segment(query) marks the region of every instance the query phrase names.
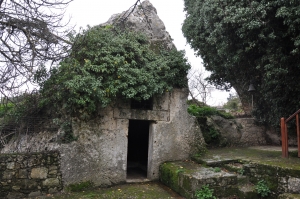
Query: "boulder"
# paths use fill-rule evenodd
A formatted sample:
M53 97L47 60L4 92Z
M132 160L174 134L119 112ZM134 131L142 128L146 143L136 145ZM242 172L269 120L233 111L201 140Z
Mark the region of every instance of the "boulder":
M123 29L125 28L146 34L149 38L152 45L162 44L166 49L170 49L175 48L175 46L172 41L170 34L166 31L165 26L163 22L157 14L156 8L147 0L144 0L141 4L134 6L128 10L121 13L112 15L109 20L105 23L99 25L102 26L113 25Z

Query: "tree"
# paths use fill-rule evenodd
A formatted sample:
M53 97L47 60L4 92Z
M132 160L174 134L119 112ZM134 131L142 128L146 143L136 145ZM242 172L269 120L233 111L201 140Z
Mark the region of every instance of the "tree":
M213 83L219 88L227 89L231 87L234 87L241 99L243 106L246 107L251 104L251 96L247 91L251 80L256 88L254 95L254 101L255 109L253 113L257 119L264 123L270 124L274 126L278 125L280 117L286 117L300 108L300 102L298 99L300 95L300 87L298 81L300 74L300 53L299 49L300 45L300 2L295 0L284 1L280 0L246 0L242 1L232 0L185 0L185 9L187 15L182 28L184 35L191 46L204 61L204 67L212 73L208 80Z
M207 104L207 100L211 97L211 92L212 92L214 88L209 82L205 80L204 73L200 71L191 71L188 78L189 80L189 89L190 95L195 102L199 101L196 99L200 99L204 104Z
M56 63L66 56L68 48L69 48L71 43L67 40L67 36L70 31L65 28L67 23L61 23L64 15L64 10L71 0L0 0L0 92L5 95L7 95L15 89L22 87L27 82L31 80L32 76L37 68L47 63L52 64Z

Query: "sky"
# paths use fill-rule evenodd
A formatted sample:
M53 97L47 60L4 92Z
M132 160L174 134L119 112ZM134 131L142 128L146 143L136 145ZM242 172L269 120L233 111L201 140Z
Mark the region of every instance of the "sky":
M109 19L111 15L115 14L120 13L128 9L135 4L136 0L75 0L71 2L66 11L66 16L71 18L70 25L76 25L77 30L81 27L85 28L88 25L93 26L101 24L105 22ZM199 70L204 71L208 75L209 73L204 70L202 63L202 59L194 55L195 53L190 47L187 43L181 31L181 27L185 18L185 14L183 10L184 6L183 0L150 0L153 6L157 9L157 13L161 20L164 22L166 29L170 34L174 41L173 41L178 50L185 50L188 59L192 66L192 70ZM215 106L224 104L227 100L228 95L229 97L229 92L214 90L211 97L208 101L208 104Z

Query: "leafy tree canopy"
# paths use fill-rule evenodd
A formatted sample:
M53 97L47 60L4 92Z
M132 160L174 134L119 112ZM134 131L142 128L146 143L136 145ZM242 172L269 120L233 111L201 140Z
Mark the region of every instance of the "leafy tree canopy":
M278 125L280 117L286 117L300 108L300 87L298 81L300 74L300 1L293 0L185 0L185 9L187 16L182 28L185 37L190 44L203 59L205 68L213 73L208 79L218 87L227 89L232 86L235 88L243 103L243 98L246 94L250 81L254 81L256 89L254 96L256 110L254 112L255 116L263 122L274 125Z
M184 52L175 49L167 51L163 49L157 50L158 49L151 50L149 41L147 37L139 33L127 31L120 31L110 26L89 28L75 37L70 57L61 62L59 67L52 69L50 78L43 82L45 71L41 70L36 76L36 80L40 82L42 97L42 103L47 104L53 104L58 108L55 110L61 110L69 114L80 114L82 118L86 118L97 110L98 106L105 107L117 98L141 100L145 100L156 94L161 94L169 91L175 87L181 88L187 86L187 80L186 76L190 66L184 56Z

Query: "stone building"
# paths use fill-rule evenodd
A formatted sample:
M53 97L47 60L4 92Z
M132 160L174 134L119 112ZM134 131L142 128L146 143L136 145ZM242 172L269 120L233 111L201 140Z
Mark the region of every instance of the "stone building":
M132 102L119 101L112 104L105 108L100 110L97 117L87 122L72 120L73 132L77 140L67 144L62 143L59 141L63 133L62 129L55 133L46 131L28 135L24 134L14 138L2 149L1 153L22 152L37 152L54 150L58 150L61 155L61 170L64 186L75 183L86 181L90 181L97 186L105 186L124 182L128 180L141 179L153 180L158 179L159 169L159 165L166 161L179 160L187 159L191 153L195 152L204 145L204 141L200 129L197 125L195 119L187 113L187 107L186 103L188 95L187 89L175 89L160 96L156 96L149 100L142 102ZM165 48L170 49L175 47L169 34L165 29L163 22L159 19L156 10L148 0L145 0L142 4L138 6L133 10L128 10L120 14L112 15L108 22L99 26L116 25L125 26L130 29L143 32L148 36L152 45L163 45Z
M97 186L106 186L114 184L143 179L154 180L158 179L159 169L159 165L167 161L180 160L188 159L190 155L198 150L204 145L204 141L200 129L197 125L195 118L191 116L187 113L187 104L186 104L188 93L186 89L174 89L173 91L167 92L161 96L157 96L150 100L139 102L134 101L128 102L117 102L99 111L98 116L92 120L86 122L73 120L73 132L77 140L67 144L59 142L62 132L53 133L49 132L41 132L37 134L28 135L24 134L13 139L2 149L1 153L22 152L38 152L48 150L59 150L61 157L61 170L64 186L75 183L90 181Z

